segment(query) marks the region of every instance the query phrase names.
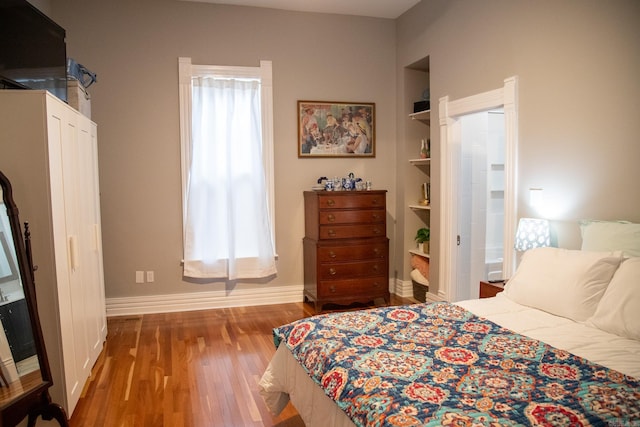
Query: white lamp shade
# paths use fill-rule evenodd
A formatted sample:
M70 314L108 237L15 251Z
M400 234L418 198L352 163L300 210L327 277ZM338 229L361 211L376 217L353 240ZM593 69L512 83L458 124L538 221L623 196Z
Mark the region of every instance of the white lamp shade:
M515 249L518 251L525 251L533 248L550 246L550 229L548 220L543 219L525 218L520 218L515 238Z

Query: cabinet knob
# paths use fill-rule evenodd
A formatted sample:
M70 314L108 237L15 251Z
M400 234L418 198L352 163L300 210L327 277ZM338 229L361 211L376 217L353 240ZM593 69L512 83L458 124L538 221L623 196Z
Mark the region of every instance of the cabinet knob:
M337 274L337 272L334 268L330 268L329 270L329 274L332 275L332 276Z
M380 218L379 214L375 213L373 214L372 215L372 219L375 220L379 220Z
M331 285L329 289L331 293L335 293L336 291L336 290L335 286Z
M330 206L334 206L335 204L335 200L331 199L328 199L327 201L327 205Z
M379 204L379 200L377 198L373 198L375 199L372 199L372 203L373 205L377 205Z
M375 228L372 230L374 235L375 233L376 235L381 233L381 230L379 228Z
M328 234L330 237L334 237L336 234L335 230L331 229L329 231L328 229Z
M374 272L378 272L379 268L379 266L380 265L376 264L372 267L372 269Z
M334 222L335 220L335 216L333 214L329 214L327 217L328 222Z
M377 288L381 287L381 283L376 281L376 282L373 283L373 286Z
M337 255L336 254L334 251L330 251L328 255L329 257L330 258L335 259Z
M373 249L374 256L375 255L377 256L380 255L380 251L381 252L379 248L377 247Z

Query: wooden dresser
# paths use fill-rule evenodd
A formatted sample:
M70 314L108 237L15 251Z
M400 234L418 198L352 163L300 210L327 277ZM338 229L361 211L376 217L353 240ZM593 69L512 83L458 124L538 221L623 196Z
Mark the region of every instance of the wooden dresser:
M325 304L332 303L344 305L356 302L367 303L380 299L389 302L389 282L388 265L389 241L386 235L386 190L373 191L312 191L304 192L305 210L304 265L304 300L315 302L316 311L321 311Z

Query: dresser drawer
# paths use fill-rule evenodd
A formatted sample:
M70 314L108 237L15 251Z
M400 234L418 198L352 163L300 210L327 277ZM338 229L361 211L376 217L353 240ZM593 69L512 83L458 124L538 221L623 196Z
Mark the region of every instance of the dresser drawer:
M319 235L320 239L340 239L357 238L380 237L386 237L386 227L384 223L379 224L351 225L324 225L320 226L320 231Z
M324 210L319 213L319 221L321 225L332 224L346 224L369 223L381 223L385 222L385 218L386 212L381 209L375 210Z
M378 277L329 281L320 281L318 284L318 298L331 298L350 297L358 295L365 295L373 299L376 297L386 295L388 291L388 278L379 275Z
M356 192L347 192L341 193L339 192L335 195L320 195L318 198L319 209L350 209L355 208L359 209L364 208L385 208L386 195L383 193L371 194Z
M386 259L388 252L388 248L386 242L382 243L357 245L348 245L321 247L318 247L317 254L317 258L319 262L332 262L350 260Z
M366 260L364 261L345 262L325 263L320 264L318 268L318 277L320 280L341 279L361 277L370 277L385 274L387 270L386 260Z

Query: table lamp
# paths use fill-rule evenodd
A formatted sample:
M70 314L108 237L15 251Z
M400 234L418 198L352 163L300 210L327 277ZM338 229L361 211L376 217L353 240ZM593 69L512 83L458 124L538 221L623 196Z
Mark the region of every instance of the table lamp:
M533 248L550 246L550 230L549 221L545 219L525 218L521 218L519 221L515 238L515 249L522 252Z

